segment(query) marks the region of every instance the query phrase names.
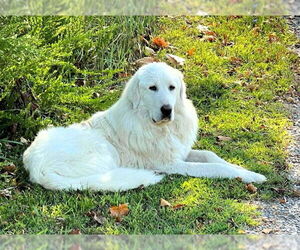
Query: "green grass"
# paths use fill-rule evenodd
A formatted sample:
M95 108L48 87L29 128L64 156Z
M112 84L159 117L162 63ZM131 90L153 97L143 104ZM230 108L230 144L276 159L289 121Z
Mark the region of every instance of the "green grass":
M157 57L164 61L166 52L187 58L185 65L179 68L184 72L188 90L188 95L196 106L200 120L199 138L194 148L212 150L227 160L266 175L268 180L265 184L257 185L259 191L252 195L246 190L244 184L236 180L216 180L175 176L168 176L159 184L142 189L118 193L88 192L64 192L50 191L30 183L21 163L21 154L26 146L0 140L0 157L5 158L2 167L12 161L17 167L16 173L12 175L1 171L0 190L11 188L11 198L0 197L0 234L20 234L25 233L40 234L67 233L78 227L82 233L117 234L192 234L239 233L247 225L258 225L259 214L250 201L257 199L270 199L278 196L274 188L290 188L283 170L287 168L285 161L287 155L285 149L290 140L286 130L289 125L288 115L278 97L287 93L293 84L292 64L296 62L296 56L287 48L295 42L295 37L289 32L285 19L272 17L172 17L147 20L142 24L138 34L127 32L129 41L117 40L109 54L100 55L95 61L91 61L88 50L92 33L88 28L83 29L81 18L66 19L56 29L51 25L45 27L52 27L52 31L39 30L32 23L24 37L12 39L11 43L16 43L19 38L22 46L36 38L38 46L31 48L33 54L39 53L31 64L24 60L26 66L19 72L14 72L16 61L13 56L9 57L10 66L5 68L6 74L0 72L1 79L10 79L9 83L15 86L15 80L27 72L32 64L39 62L51 64L47 58L40 58L47 52L48 58L69 63L67 69L75 67L87 83L84 87L75 85L77 75L61 69L49 77L52 85L59 86L53 90L57 96L52 96L56 103L50 101L47 93L35 88L49 73L49 69L42 73L35 67L29 82L36 95L40 114L37 119L26 105L14 102L9 106L7 96L2 99L4 126L6 132L1 135L14 141L19 141L21 136L31 140L38 129L50 124L67 124L83 119L98 109L105 109L117 99L123 87L122 81L112 73L101 79L93 77L92 72L101 72L106 69L115 70L129 67L126 58L134 59L141 56L138 49L139 34L144 35L148 30L141 28L148 23L155 27L151 35L165 38L173 46L159 51ZM109 207L123 203L129 203L130 213L119 223L109 216ZM125 33L124 27L131 22L130 27L135 27L137 20L113 20L116 31L108 36L106 47L121 33ZM207 26L218 35L215 42L203 42L196 27L200 24ZM160 197L174 204L186 204L182 209L176 210L159 207ZM89 211L95 211L97 215L104 218L102 224L97 223L90 217L86 215ZM108 21L90 18L84 23L93 27L101 27L92 23ZM66 34L52 38L44 35L58 33L59 27L64 27ZM232 137L232 141L218 142L216 137L220 135ZM233 47L221 45L224 39L234 43ZM277 42L269 42L270 34L277 36ZM185 53L195 47L195 54L190 56ZM23 19L12 22L23 27ZM97 44L93 55L97 55L101 46ZM77 65L79 55L82 55L81 66ZM99 34L95 43L103 43ZM95 91L100 93L99 97L92 99ZM65 53L70 48L68 55L60 57L60 53ZM46 22L52 23L56 19L50 18ZM88 41L83 47L82 39ZM233 57L237 57L241 59L238 63ZM31 22L41 20L33 18ZM122 59L120 64L113 64ZM19 100L17 93L14 100ZM15 117L14 122L8 122ZM13 124L17 124L15 131Z

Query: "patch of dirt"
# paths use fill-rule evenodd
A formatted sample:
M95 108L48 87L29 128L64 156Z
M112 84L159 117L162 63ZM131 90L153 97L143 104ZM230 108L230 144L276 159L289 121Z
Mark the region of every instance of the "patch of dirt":
M299 15L300 13L300 1L298 0L288 0L289 12L294 15Z
M284 199L279 199L271 202L255 201L254 204L260 207L263 216L261 225L254 228L249 228L244 232L251 234L284 234L295 235L300 233L300 197L287 197ZM293 123L289 130L289 131L294 141L288 146L289 156L287 162L291 167L288 173L289 178L293 184L293 190L297 190L300 191L300 95L299 91L300 77L300 72L295 72L295 82L298 87L287 96L285 100L285 104L288 110L290 110L290 118ZM300 40L300 16L296 16L294 17L288 17L287 19L290 26ZM297 43L293 49L300 57L300 43Z

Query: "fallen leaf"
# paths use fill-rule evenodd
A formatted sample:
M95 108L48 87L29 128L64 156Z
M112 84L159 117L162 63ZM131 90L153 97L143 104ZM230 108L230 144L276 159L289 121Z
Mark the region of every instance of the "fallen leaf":
M154 37L152 41L157 47L161 48L165 48L169 46L169 43L164 40L164 39L159 37L155 37L155 39Z
M258 35L261 31L260 27L254 27L252 30L252 32L256 35Z
M235 179L238 181L242 182L244 180L240 177L236 177Z
M165 206L170 207L171 207L171 204L167 201L161 198L160 201L160 206L163 207L167 207Z
M222 45L225 46L232 46L236 44L232 41L228 41L228 39L224 39L222 42ZM222 55L224 55L223 53Z
M172 205L172 209L177 210L182 208L186 206L185 204L177 204L173 206Z
M158 60L152 57L144 57L140 59L139 59L134 62L134 65L136 65L140 67L144 65L158 61Z
M215 208L214 210L218 212L222 212L223 210L223 208L219 207Z
M244 61L240 58L236 57L230 57L229 60L231 64L236 65L241 65L243 62Z
M94 211L91 211L86 214L86 215L92 218L94 218L92 219L101 225L103 225L106 219L104 218L106 217L100 216Z
M210 36L217 37L217 34L213 31L205 31L204 34L208 36Z
M243 16L236 15L232 15L228 17L230 20L238 19L242 17Z
M300 197L300 190L293 190L292 195L295 197Z
M230 141L233 139L231 137L221 136L217 136L217 140L220 141Z
M28 144L28 140L23 137L21 137L20 140L20 142L26 145Z
M252 93L255 89L256 91L259 87L259 85L255 84L250 84L245 87L250 90Z
M196 49L195 48L191 48L193 49L189 49L187 52L188 57L189 56L193 56L195 53Z
M290 103L295 103L295 102L294 98L290 97L288 97L287 96L286 101Z
M214 36L204 36L201 40L201 41L208 42L215 42L216 41L216 37Z
M145 53L146 55L150 55L151 56L156 55L155 51L151 48L146 46L145 47Z
M172 63L176 65L180 65L183 66L185 61L185 59L175 55L170 54L166 54L166 58Z
M280 197L279 201L281 204L285 204L287 201L285 197L281 198Z
M13 164L9 164L11 165L7 165L3 167L3 170L7 172L11 173L15 172L16 168L17 167Z
M247 184L245 185L247 186L245 186L247 190L251 193L256 193L257 192L257 188L251 183Z
M119 78L126 78L131 76L131 74L127 72L120 72L118 75Z
M282 195L286 193L286 189L282 188L270 188L279 194L283 194ZM266 166L268 163L268 162L264 162ZM262 164L264 163L262 162L261 162ZM271 162L270 164L272 164Z
M127 203L125 204L121 204L118 206L116 206L110 207L109 212L110 210L110 215L115 218L117 222L121 222L122 221L122 217L127 216L129 212L128 205Z
M269 34L268 36L270 44L271 43L273 43L279 41L279 37L278 39L277 35L273 34Z
M206 26L202 25L198 25L197 28L200 32L204 32L209 31L209 28Z
M81 233L80 229L75 229L71 230L68 234L70 235L74 235L81 234Z
M2 190L0 190L0 197L11 198L12 197L11 192L10 190L6 189Z
M273 230L274 229L267 228L265 229L264 230L263 228L262 233L266 234L270 234Z

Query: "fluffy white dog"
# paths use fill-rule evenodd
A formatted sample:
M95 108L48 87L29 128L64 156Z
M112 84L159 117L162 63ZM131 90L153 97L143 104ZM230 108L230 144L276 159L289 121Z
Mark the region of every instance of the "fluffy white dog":
M210 151L200 151L191 149L197 134L198 121L196 112L192 102L186 98L185 86L182 73L164 63L151 63L140 68L129 81L120 99L108 110L94 114L90 119L84 122L66 127L49 128L41 131L31 145L25 152L23 158L25 167L30 173L30 179L48 189L83 189L121 191L154 184L160 181L163 177L162 173L187 175L195 177L230 178L240 177L245 182L262 182L266 180L264 176L247 170L227 162Z

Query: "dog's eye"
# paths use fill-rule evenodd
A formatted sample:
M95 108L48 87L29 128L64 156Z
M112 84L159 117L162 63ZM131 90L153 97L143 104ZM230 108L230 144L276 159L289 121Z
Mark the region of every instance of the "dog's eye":
M169 86L169 90L171 90L171 91L175 89L175 86L171 85Z
M150 86L149 89L153 91L157 91L157 87L155 86Z

